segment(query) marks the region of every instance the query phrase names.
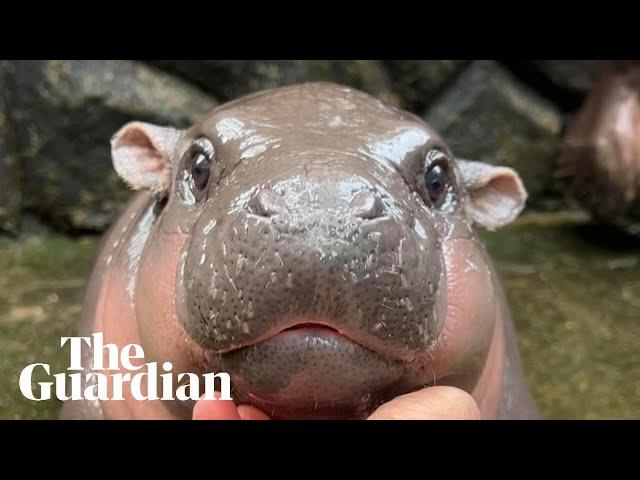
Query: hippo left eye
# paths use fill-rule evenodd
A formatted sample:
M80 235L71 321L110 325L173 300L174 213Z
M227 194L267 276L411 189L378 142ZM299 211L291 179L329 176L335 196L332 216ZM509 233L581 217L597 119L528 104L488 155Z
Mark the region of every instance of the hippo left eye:
M204 190L208 184L210 175L211 160L203 153L197 153L192 157L191 164L191 173L194 185L197 190Z
M204 198L208 187L211 175L211 171L214 164L214 151L212 143L207 138L199 138L194 143L185 156L182 179L182 194L183 198L188 204L192 204Z

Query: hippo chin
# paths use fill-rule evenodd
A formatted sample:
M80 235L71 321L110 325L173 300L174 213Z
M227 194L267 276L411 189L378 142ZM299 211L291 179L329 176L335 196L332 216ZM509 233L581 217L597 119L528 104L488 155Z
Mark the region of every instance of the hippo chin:
M538 415L523 379L508 309L492 264L473 229L474 222L492 230L513 221L522 209L527 195L517 174L509 168L456 159L439 135L417 117L391 107L363 93L328 83L310 83L260 92L219 107L200 122L184 131L137 122L127 124L111 139L115 171L138 193L108 234L90 280L81 333L104 332L105 342L143 345L147 361L172 362L176 372L229 372L235 401L255 405L274 417L363 418L392 397L438 383L462 388L474 395L484 417L527 418ZM131 399L94 404L66 402L64 418L190 418L193 405L171 401L138 401Z

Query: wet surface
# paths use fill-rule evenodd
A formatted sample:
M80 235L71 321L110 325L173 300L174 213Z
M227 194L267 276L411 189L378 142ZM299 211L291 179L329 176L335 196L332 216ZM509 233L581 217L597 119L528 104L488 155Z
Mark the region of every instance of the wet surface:
M625 236L616 231L591 225L580 215L555 214L551 215L527 215L514 225L499 232L482 234L504 283L513 313L526 372L534 395L546 418L640 418L640 240ZM97 238L76 239L54 236L17 241L0 238L0 413L0 418L56 418L60 405L58 401L32 402L23 398L18 389L18 377L22 368L33 362L51 363L52 373L63 371L67 363L67 350L59 348L60 336L72 334L79 319L85 282L89 272Z

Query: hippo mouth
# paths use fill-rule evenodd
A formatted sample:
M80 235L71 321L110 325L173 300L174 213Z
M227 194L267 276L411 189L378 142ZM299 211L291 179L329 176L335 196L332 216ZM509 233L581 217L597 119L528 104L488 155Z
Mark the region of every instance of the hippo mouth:
M220 360L222 368L231 375L234 387L234 399L242 403L250 403L276 418L320 418L363 417L397 390L405 372L405 362L398 359L390 358L357 341L350 335L324 323L301 320L253 343L221 354Z

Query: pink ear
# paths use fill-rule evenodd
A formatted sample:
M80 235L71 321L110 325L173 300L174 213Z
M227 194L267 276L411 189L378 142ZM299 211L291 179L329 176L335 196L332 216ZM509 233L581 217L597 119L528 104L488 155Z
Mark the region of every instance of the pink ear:
M111 141L112 158L114 167L119 176L134 189L148 189L155 193L163 193L169 190L171 176L169 159L181 132L169 127L162 127L142 122L131 122L122 127L114 136Z
M462 177L464 186L468 194L465 208L470 217L476 222L488 229L493 230L501 227L515 220L524 207L528 195L520 177L513 169L507 167L495 166L480 162L474 162L462 160L458 160L458 164Z

